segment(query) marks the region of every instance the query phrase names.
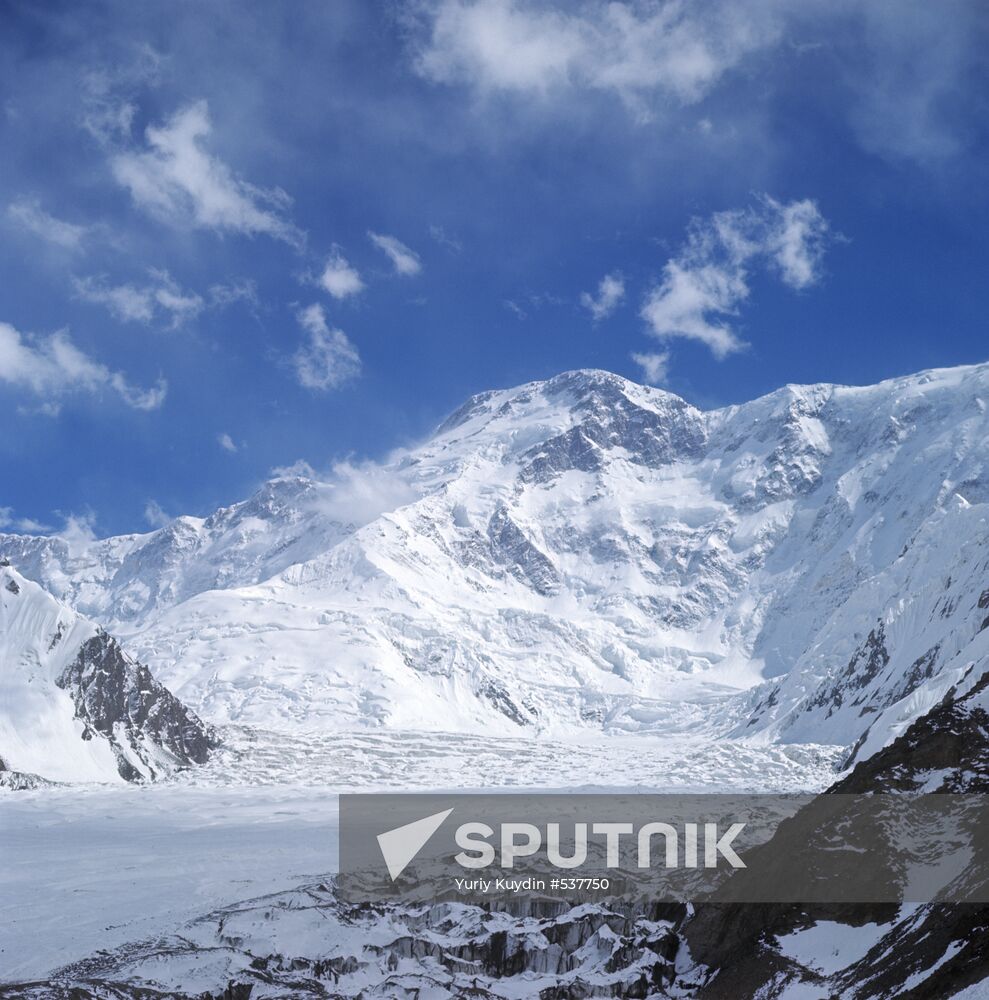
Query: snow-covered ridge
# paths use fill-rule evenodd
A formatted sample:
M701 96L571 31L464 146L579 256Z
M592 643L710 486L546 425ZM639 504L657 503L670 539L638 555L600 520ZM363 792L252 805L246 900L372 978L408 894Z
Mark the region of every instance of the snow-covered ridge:
M861 755L883 745L963 677L981 674L989 631L982 632L989 546L986 522L989 365L925 372L867 387L789 386L746 404L706 412L663 390L643 387L604 371L579 371L471 398L425 442L373 471L377 497L362 510L340 502L342 483L287 476L267 483L251 498L203 519L180 518L158 531L72 546L63 539L0 535L0 547L27 576L111 629L188 703L215 721L314 729L385 725L396 728L556 734L601 730L730 732L751 740L857 744Z
M189 764L204 762L216 742L207 727L151 677L149 670L124 655L114 640L94 623L71 611L34 583L25 579L5 562L0 562L0 773L24 785L37 775L49 780L90 781L150 780Z

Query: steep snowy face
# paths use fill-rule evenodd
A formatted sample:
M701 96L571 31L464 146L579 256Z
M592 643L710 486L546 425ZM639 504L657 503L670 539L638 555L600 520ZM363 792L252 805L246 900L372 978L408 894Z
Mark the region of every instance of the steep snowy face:
M374 471L377 495L364 516L339 500L342 484L287 477L269 482L252 499L201 520L182 518L155 533L96 542L73 549L62 540L0 536L0 545L28 574L114 628L183 698L212 719L319 729L369 723L414 728L563 733L581 728L669 731L698 727L766 740L834 742L880 747L981 657L978 609L985 571L989 366L930 372L865 388L790 386L750 403L704 413L663 390L642 387L607 372L583 371L471 398L424 443Z
M114 640L90 621L73 612L5 564L0 564L0 776L15 774L18 782L36 775L50 780L108 781L152 779L187 764L204 762L216 742L208 728L150 676L149 670L124 655Z
M859 760L888 743L966 677L973 683L986 669L989 646L989 459L986 403L989 399L989 370L984 366L925 374L867 389L836 389L840 409L829 430L836 451L812 505L790 523L786 536L766 566L786 568L775 583L776 592L755 650L780 678L755 693L745 729L789 740L812 740L826 731L831 742L855 743Z

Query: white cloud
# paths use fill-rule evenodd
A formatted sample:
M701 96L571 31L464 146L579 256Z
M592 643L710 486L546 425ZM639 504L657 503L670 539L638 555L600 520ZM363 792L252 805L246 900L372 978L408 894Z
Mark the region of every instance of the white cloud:
M217 435L217 441L221 448L231 453L235 453L239 450L236 444L228 433L224 432Z
M542 11L507 0L477 0L473 2L443 0L427 7L431 21L431 38L419 54L417 68L424 77L443 82L464 81L483 89L545 90L550 86L568 81L572 67L585 52L584 24L581 19L553 11Z
M384 462L343 460L332 463L328 469L317 470L306 460L300 459L287 466L274 467L270 475L279 478L303 477L317 482L320 488L312 494L312 504L328 518L359 527L373 520L381 514L414 502L420 498L421 492L408 480L400 462L408 453L400 448L387 457Z
M339 300L358 294L364 289L365 285L358 271L353 267L349 263L338 250L334 250L329 258L319 279L319 283L330 295Z
M662 281L648 295L640 313L658 339L685 338L703 342L719 360L745 347L730 321L750 294L749 280L751 268L759 265L777 273L786 285L801 290L820 280L822 259L830 234L828 224L813 201L805 200L783 204L765 195L750 208L716 213L707 220L693 220L685 247L665 265Z
M276 478L296 478L300 477L310 479L317 479L318 475L310 463L303 459L299 459L294 462L285 466L277 466L271 470L271 475Z
M625 297L625 285L622 276L617 273L607 274L600 282L596 297L587 292L583 292L580 297L580 303L590 311L594 320L598 321L607 317L612 314Z
M978 132L969 124L973 79L982 75L984 24L982 5L966 0L948 0L942 3L870 3L865 0L810 0L789 4L774 0L709 0L705 3L671 0L414 0L408 7L413 65L421 76L437 83L465 85L483 97L502 92L542 101L597 92L617 94L636 119L647 122L673 104L692 106L707 96L735 70L788 42L773 64L786 65L794 56L819 60L810 72L825 72L842 93L843 111L862 148L885 158L934 165L971 147ZM756 101L762 101L766 86L777 86L778 75L762 66ZM705 115L697 124L702 131L711 131L712 121Z
M217 284L210 286L208 295L209 305L213 308L224 308L238 302L245 302L253 311L259 307L260 303L255 282L251 278L224 284Z
M459 239L451 235L441 226L433 224L429 228L430 235L434 241L455 253L462 253L463 246Z
M46 533L52 530L52 526L31 518L19 518L16 522L16 527L22 531L33 534Z
M306 388L322 391L337 388L360 373L361 365L358 351L343 331L329 327L322 306L312 305L297 313L298 321L308 335L306 343L297 351L292 360L298 380Z
M180 110L161 127L149 126L145 133L147 149L116 154L110 163L117 182L128 189L135 204L152 215L168 222L223 232L235 232L248 235L265 234L297 247L304 243L304 234L285 217L284 212L290 200L284 191L262 189L239 178L225 162L203 149L203 142L212 130L206 101L198 101Z
M0 322L0 381L31 392L42 399L47 412L57 412L58 402L63 395L77 391L94 393L109 389L117 393L128 406L140 410L154 410L163 404L167 388L165 381L161 379L154 388L142 389L134 386L121 374L92 359L73 344L66 331L60 331L48 336L23 335L10 324Z
M95 525L95 516L91 511L80 515L70 514L64 517L64 526L55 536L66 542L71 557L78 558L96 538Z
M591 89L617 93L640 119L650 117L650 101L669 97L683 103L695 103L747 55L775 43L782 32L772 4L745 5L743 10L730 3L690 4L677 0L643 0L639 2L549 4L520 0L427 0L419 6L421 34L415 64L420 75L437 82L464 83L483 93L507 91L545 95L552 91Z
M707 345L719 360L745 346L728 324L712 317L735 314L738 305L748 296L748 288L743 271L718 264L702 265L686 265L672 259L665 265L663 282L648 295L641 314L658 338L680 337L697 340Z
M0 530L6 530L11 529L18 532L39 533L50 531L51 527L34 519L25 517L15 517L12 507L0 507Z
M37 199L23 198L14 201L8 207L8 215L22 228L63 249L74 250L78 249L89 231L87 227L58 219L44 210Z
M321 495L321 505L327 515L341 522L362 526L380 515L411 503L419 498L419 492L391 466L368 462L353 463L349 461L335 463L327 480L332 487L329 492Z
M150 498L145 505L144 514L145 521L153 528L159 528L164 527L171 523L173 519L169 514L167 514L156 500Z
M164 318L173 330L200 314L205 307L205 301L196 293L184 292L166 271L153 269L149 272L152 282L146 285L136 286L131 284L111 285L103 278L88 277L72 280L76 294L85 301L103 305L118 319L149 324L157 318Z
M633 352L630 357L642 368L644 380L648 383L654 385L663 384L667 380L670 358L670 352L644 353Z
M106 66L86 73L82 80L82 125L101 145L108 145L121 138L129 138L137 110L134 100L135 90L158 83L163 57L149 45L143 44L130 48L130 59L114 62L112 69Z
M369 231L368 236L374 244L388 256L397 274L411 276L418 274L422 269L421 261L417 253L393 236L384 234L379 234Z
M781 205L769 199L770 206L779 210L779 218L769 235L767 248L784 282L792 288L801 289L816 283L820 277L821 264L829 235L829 228L815 202L806 199Z

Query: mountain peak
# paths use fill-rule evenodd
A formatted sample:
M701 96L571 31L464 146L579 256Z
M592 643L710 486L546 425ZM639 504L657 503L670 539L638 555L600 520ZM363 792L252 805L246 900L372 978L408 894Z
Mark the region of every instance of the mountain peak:
M663 410L693 407L680 397L663 389L641 385L618 374L602 369L585 368L566 371L547 379L534 381L505 389L485 391L472 396L440 424L435 433L438 438L475 420L515 412L521 415L540 399L570 410L585 410L591 405L604 407L630 404Z

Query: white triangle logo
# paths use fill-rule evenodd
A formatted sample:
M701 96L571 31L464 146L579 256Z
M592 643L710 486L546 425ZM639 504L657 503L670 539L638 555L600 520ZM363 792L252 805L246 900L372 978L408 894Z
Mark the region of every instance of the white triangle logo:
M392 881L396 880L454 809L445 810L378 835L377 840Z

